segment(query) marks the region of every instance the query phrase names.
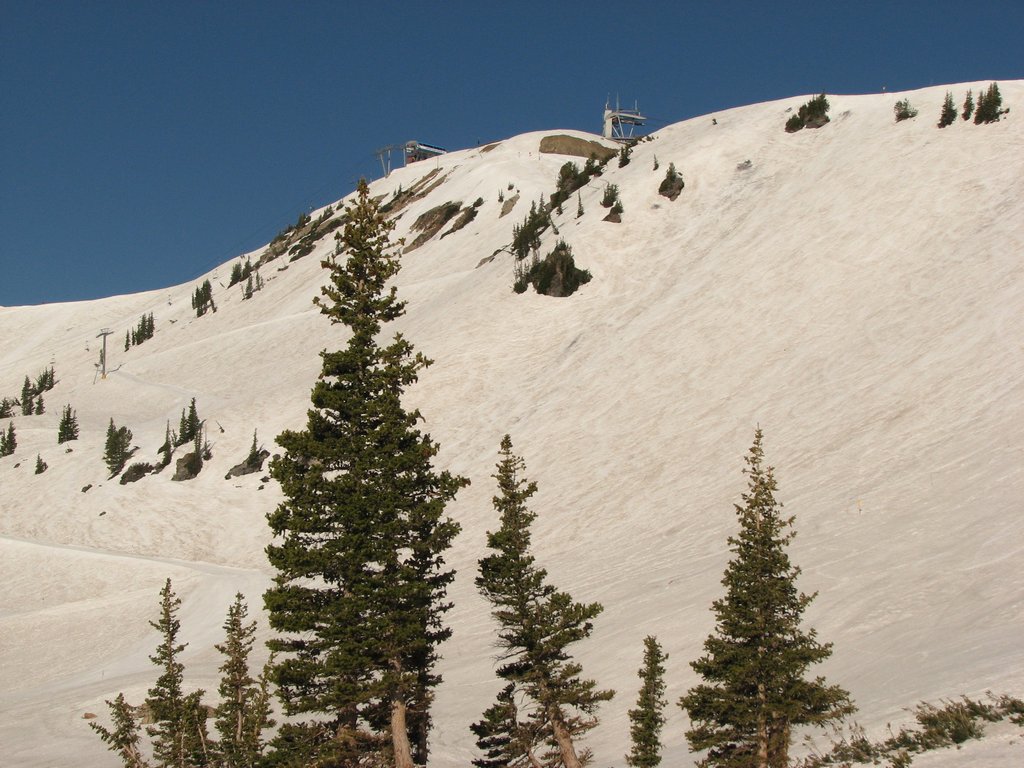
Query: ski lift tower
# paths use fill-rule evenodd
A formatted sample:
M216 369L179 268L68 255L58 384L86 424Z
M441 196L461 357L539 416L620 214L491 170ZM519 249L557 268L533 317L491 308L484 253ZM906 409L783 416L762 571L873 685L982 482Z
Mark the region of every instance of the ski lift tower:
M103 343L100 359L101 371L101 378L106 380L106 362L107 356L106 352L107 348L107 337L113 332L108 328L103 328L97 336L97 338L102 337Z
M615 109L611 108L610 101L606 101L603 124L603 138L625 143L633 140L634 128L645 124L646 118L640 112L637 104L631 109L621 109L617 99Z

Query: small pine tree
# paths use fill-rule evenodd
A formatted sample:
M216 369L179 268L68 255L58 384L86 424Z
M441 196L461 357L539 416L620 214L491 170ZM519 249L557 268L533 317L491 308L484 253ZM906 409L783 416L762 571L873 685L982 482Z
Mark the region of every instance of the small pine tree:
M580 194L578 194L578 205L576 215L577 219L584 215L584 211Z
M79 435L79 429L76 414L69 404L64 407L58 427L58 444L78 439Z
M742 495L743 506L736 505L740 534L728 538L733 554L722 581L727 594L713 603L717 628L704 642L705 655L690 664L704 682L693 687L678 702L688 713L693 727L685 734L692 750L708 750L701 764L709 768L742 766L785 767L794 725L827 725L855 711L847 692L837 685L828 685L823 678L805 679L807 668L831 656L831 645L818 643L815 630L803 631L800 625L803 612L815 596L798 593L795 582L801 570L791 564L785 548L795 535L791 530L793 518L784 516L774 494L777 488L772 468L763 466L762 432L759 428L747 458L748 492Z
M225 642L214 647L225 657L219 669L222 675L218 690L221 701L215 712L215 727L220 735L216 750L218 768L252 768L257 765L264 748L263 731L274 724L270 716L270 696L265 675L256 680L250 675L248 662L254 641L256 622L246 623L248 609L242 594L238 593L229 609L223 627L226 633Z
M26 376L24 382L21 393L21 403L22 415L32 415L34 411L34 397L35 391L28 376Z
M35 474L41 474L46 471L48 467L47 463L41 459L41 455L37 454L35 469Z
M600 204L604 207L610 208L618 201L619 197L618 188L616 184L608 183L605 188L602 199Z
M966 121L970 119L974 111L974 103L971 89L968 90L965 99L961 116L964 121Z
M119 428L115 426L113 419L111 418L107 429L104 456L104 460L112 478L120 473L131 454L130 447L133 435L130 429L123 426Z
M15 400L4 397L0 399L0 418L11 418L14 414L14 407L16 403Z
M196 435L199 431L201 421L198 416L195 398L192 398L188 409L183 409L181 415L177 437L175 444L177 446L183 445L195 439Z
M559 757L565 768L580 768L589 758L589 751L577 752L575 740L597 724L596 711L599 704L612 698L614 691L597 689L595 681L581 678L582 667L571 659L566 647L589 636L592 630L592 620L604 610L599 603L583 604L574 602L570 595L547 583L547 571L537 566L530 550L530 527L536 515L527 508L526 502L536 491L537 485L521 476L526 467L523 459L513 454L511 439L507 434L502 440L496 474L500 495L493 497L493 504L501 517L501 528L487 535L487 544L494 553L480 560L476 586L492 607L492 616L499 622L498 643L504 663L497 670L498 676L519 687L535 704L546 720Z
M917 116L918 112L910 103L909 99L905 98L896 102L894 106L894 114L896 122L900 122Z
M618 156L618 167L623 167L629 164L631 160L630 155L633 147L628 143L621 146Z
M653 160L653 170L655 171L659 170L660 166L656 155L654 155Z
M957 113L952 93L947 90L937 127L942 128L949 126L955 121Z
M668 658L654 636L647 636L644 641L643 665L638 672L641 682L636 708L629 711L628 715L631 723L630 732L632 744L631 752L625 757L627 764L633 768L654 768L661 763L661 744L660 735L665 722L663 711L668 702L664 697L665 689L664 675L665 671L664 663Z
M110 730L95 722L89 722L90 728L99 734L102 741L107 744L109 749L120 757L125 768L150 768L139 747L141 726L136 717L134 709L126 702L123 693L119 693L114 701L106 701L111 713L114 728Z
M16 433L13 421L10 422L6 433L0 436L0 456L7 456L11 455L15 452L17 445Z
M168 419L165 430L165 440L158 452L161 454L161 467L165 467L170 464L176 437L170 429Z
M126 352L130 349L131 343L131 337L130 333L127 329L125 338L124 349Z
M44 400L42 394L41 394L36 398L34 410L35 415L42 415L45 411L45 407Z

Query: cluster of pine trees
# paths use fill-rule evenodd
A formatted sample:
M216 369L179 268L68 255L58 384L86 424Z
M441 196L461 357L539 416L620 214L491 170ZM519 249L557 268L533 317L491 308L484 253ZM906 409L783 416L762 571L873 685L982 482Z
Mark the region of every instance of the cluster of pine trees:
M402 406L403 393L430 362L400 334L380 342L383 326L403 316L405 305L387 284L400 267L389 237L392 227L362 181L334 254L323 262L330 279L315 302L326 316L349 331L345 349L322 352L322 371L312 390L307 428L278 435L283 454L271 462L271 475L280 483L285 500L267 516L274 538L266 553L276 573L264 600L274 637L267 643L274 655L260 684L224 684L216 713L221 742L208 741L201 693L183 694L174 597L167 583L156 627L164 639L153 660L164 672L146 700L157 723L148 731L158 765L188 767L241 765L410 768L427 763L440 646L452 633L443 620L451 605L446 592L455 575L444 559L460 527L444 510L468 480L432 466L439 446L419 429L420 413ZM705 766L786 766L793 726L829 724L853 710L846 691L805 673L832 652L800 623L811 598L796 591L797 569L786 556L794 519L782 515L771 467L764 466L759 429L747 460L748 490L736 508L740 532L729 540L733 554L723 579L726 594L713 605L717 625L693 667L704 681L679 700L693 724L687 736L693 749L706 751ZM501 662L496 671L504 687L472 729L483 757L473 762L479 767L582 768L592 757L580 739L597 723L597 707L614 695L585 676L570 647L591 635L602 606L578 602L553 584L531 552L531 526L536 517L526 504L537 490L507 435L501 442L493 503L500 525L487 536L488 554L479 561L476 585L491 608ZM654 637L645 640L640 695L630 717L633 747L626 760L633 766L656 766L660 760L666 658ZM137 720L122 697L111 703L115 729L95 728L128 766L143 768ZM268 683L274 684L286 720L264 749ZM251 734L243 762L224 757L225 732ZM187 435L199 425L193 402L178 431ZM240 701L253 703L246 715L229 708ZM107 436L131 435L111 424ZM251 633L232 647L250 648Z
M979 92L978 99L976 107L971 89L967 91L960 116L965 121L970 120L973 114L975 124L996 123L1007 110L1002 109L1002 99L997 83L992 82L985 91ZM952 92L947 92L945 97L938 124L940 128L947 127L955 122L957 114Z
M212 286L208 278L198 287L194 291L191 302L191 306L196 312L197 317L203 316L207 311L216 312L216 306L213 299L212 292Z
M263 732L274 725L270 712L270 698L265 674L253 679L249 667L249 658L254 641L256 622L247 622L248 610L242 594L237 594L224 622L225 642L214 647L224 656L218 692L221 701L212 711L203 704L203 689L186 694L181 656L188 644L179 642L180 624L177 614L180 604L169 579L161 591L159 620L150 624L160 633L161 641L150 659L161 672L140 708L131 707L121 692L113 701L107 701L113 723L111 729L94 722L89 725L128 768L149 768L153 765L163 768L253 768L258 765L265 747ZM144 728L153 762L148 760L143 749L143 712L152 724ZM208 722L211 714L218 737L211 736Z
M16 432L13 421L10 421L6 431L0 431L0 457L8 456L13 454L17 447L17 443Z
M150 313L141 317L136 327L126 332L125 343L125 352L129 350L131 346L140 344L153 337L155 330L155 322L153 314Z
M133 437L132 431L125 426L117 427L112 417L107 428L104 453L104 461L112 478L121 472L133 452L131 445Z
M0 418L9 418L16 414L14 408L19 407L22 415L31 415L42 414L46 411L42 394L54 388L56 382L54 370L51 365L40 372L34 381L26 374L20 396L0 399Z

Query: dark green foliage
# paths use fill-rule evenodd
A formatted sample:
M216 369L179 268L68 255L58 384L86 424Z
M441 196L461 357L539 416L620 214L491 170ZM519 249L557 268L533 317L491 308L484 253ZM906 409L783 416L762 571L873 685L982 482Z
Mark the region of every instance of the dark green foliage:
M576 218L581 218L584 214L584 210L582 204L581 196L578 193L578 205L576 214Z
M210 281L207 279L198 287L195 290L192 297L192 307L196 312L196 317L202 317L208 310L216 313L216 307L212 295L212 287Z
M890 728L888 737L878 742L869 741L861 727L855 724L850 729L850 734L841 736L827 753L813 755L798 763L800 768L820 768L831 765L877 764L886 759L889 765L910 766L912 754L955 746L972 739L981 739L984 735L984 724L1008 719L1022 726L1019 713L1024 711L1024 701L1005 695L997 697L989 693L987 701L973 700L964 695L958 700L943 701L939 707L922 701L913 711L916 727L902 727L894 734Z
M271 463L271 474L281 485L285 499L267 518L275 538L266 553L277 574L265 597L270 625L278 633L267 645L280 655L271 671L286 716L314 715L314 722L293 722L278 735L272 764L340 764L348 758L370 759L373 750L390 748L397 767L426 762L432 690L441 680L435 669L439 646L451 633L441 622L450 605L444 595L455 574L445 567L444 556L460 526L445 515L445 506L467 481L431 466L439 446L417 428L420 413L403 408L401 396L430 362L399 334L385 347L376 341L384 324L400 318L405 306L388 282L400 268L389 238L393 227L361 181L335 254L322 262L330 277L315 302L331 322L347 326L348 344L343 350L322 352L322 372L313 388L306 430L282 432L276 440L285 452Z
M780 768L787 765L792 727L802 725L825 726L854 711L847 692L838 686L826 684L824 678L805 679L807 669L831 656L831 645L818 643L815 630L803 631L800 626L802 614L814 597L797 592L796 581L801 569L791 564L785 549L793 537L793 518L784 516L774 494L777 489L772 468L763 466L762 433L758 428L747 459L748 489L736 509L741 531L728 539L733 554L722 581L727 594L713 603L717 629L704 642L705 655L690 664L704 682L693 687L679 702L691 719L691 729L685 734L693 751L708 751L701 766L759 765Z
M144 462L138 462L130 465L123 473L119 481L121 485L126 485L129 483L135 482L153 471L154 465Z
M684 188L685 183L682 177L675 168L674 163L670 163L665 176L660 184L658 191L659 195L663 196L671 200L675 200Z
M198 416L195 398L192 398L188 410L183 409L181 414L175 446L183 445L194 440L196 436L200 431L202 422Z
M799 107L798 112L787 120L785 130L791 134L804 128L818 128L829 122L827 114L830 108L826 95L823 93L812 98L807 102Z
M513 240L510 248L517 260L522 260L532 251L538 250L541 244L540 236L551 224L550 217L547 209L542 203L539 209L534 201L522 225L515 225L513 229Z
M14 414L14 406L17 405L17 400L4 397L0 399L0 418L11 418Z
M173 449L176 445L176 435L170 429L168 420L165 430L165 440L158 450L158 452L161 456L159 467L161 469L169 465L172 457Z
M655 171L659 170L660 166L656 154L653 158L653 170Z
M136 327L129 332L126 332L125 351L131 346L140 344L152 337L155 331L155 321L152 313L142 315ZM192 306L195 307L195 302Z
M497 643L502 663L495 672L531 701L531 711L526 713L527 725L532 717L543 718L549 730L551 747L555 747L565 768L576 768L586 760L586 753L578 754L573 741L597 724L596 708L614 695L614 691L597 689L595 681L581 678L582 667L571 659L568 646L591 635L593 619L603 610L599 603L575 603L570 595L547 583L547 571L536 565L531 550L531 526L536 517L526 504L538 487L523 476L525 461L513 453L509 435L502 439L496 473L499 494L491 500L502 521L499 530L487 533L487 546L493 553L480 560L476 586L491 605L491 613L499 626ZM519 721L511 722L509 714L489 712L478 728L492 730L495 720L502 722L505 734L517 733Z
M251 260L247 257L244 265L239 261L233 264L228 286L230 287L243 281L250 277L254 270Z
M78 439L79 435L79 429L77 421L77 416L69 404L64 407L58 427L58 444L60 444Z
M21 407L22 415L32 415L34 411L34 399L35 391L28 376L26 376L24 382L21 393Z
M48 467L47 463L42 460L40 455L37 454L35 469L35 474L41 474L46 471Z
M510 683L499 692L496 703L484 711L482 720L471 725L470 729L477 738L476 745L485 757L472 760L472 764L478 768L529 768L541 762L536 752L537 748L551 741L550 726L536 709L522 720L519 716L516 686Z
M264 282L258 270L255 270L252 274L248 275L243 290L243 300L247 300L252 298L255 292L261 291L264 286Z
M37 397L35 401L34 412L35 415L42 415L45 411L45 406L43 397L40 393Z
M256 768L264 749L263 731L275 724L270 716L270 697L265 674L254 680L249 671L249 658L254 642L256 622L246 623L248 609L242 594L238 593L229 609L223 627L226 634L224 643L214 647L225 657L220 669L221 677L218 689L220 702L215 711L215 727L220 736L215 750L218 768Z
M636 708L630 710L628 714L630 720L631 752L625 757L627 764L635 768L654 768L661 763L661 744L660 735L665 722L664 711L667 701L664 697L665 689L664 675L665 671L664 664L668 657L664 652L654 636L647 636L644 641L644 652L643 665L638 672L641 682Z
M620 148L618 155L618 167L623 167L629 164L631 160L630 157L633 145L630 143L625 143Z
M974 111L974 103L971 89L968 90L965 99L961 115L962 119L966 121L970 119Z
M90 728L99 734L102 741L107 744L109 749L120 757L125 768L150 768L139 748L141 726L132 707L126 702L123 693L119 693L114 701L106 701L111 713L114 728L110 730L95 722L89 722Z
M161 591L160 615L158 621L149 623L161 634L161 641L150 660L162 671L153 687L148 690L146 701L155 724L146 729L152 741L153 756L159 765L187 768L207 765L206 709L201 704L202 690L186 695L183 688L184 667L179 658L187 644L179 643L180 622L176 616L181 603L173 591L169 578Z
M51 366L38 374L34 386L34 392L38 394L51 390L55 385L55 373L53 367Z
M616 184L608 183L605 187L601 202L602 207L611 208L619 199L619 192Z
M569 296L581 286L592 279L589 271L576 267L571 249L565 242L560 240L552 251L542 260L534 259L529 269L521 269L516 265L514 289L517 293L523 293L531 284L539 294L560 297Z
M894 106L894 114L896 122L900 122L917 116L918 110L911 105L908 98L905 98L896 102Z
M17 446L17 442L15 429L13 421L9 423L7 431L0 434L0 457L12 455L15 451Z
M957 115L957 111L953 100L953 96L951 92L947 92L944 101L937 127L942 128L949 126L955 121Z
M997 84L993 81L985 92L980 92L978 97L977 106L974 116L974 123L978 124L998 122L1003 111L1001 108L1002 100Z
M616 199L610 210L610 213L619 216L623 213L624 210L620 199Z
M131 454L131 441L134 434L126 427L116 427L111 417L107 430L104 455L104 461L112 478L120 473Z
M257 439L257 432L254 428L253 439L250 450L244 462L247 467L253 469L259 469L262 465L262 458L260 455L260 450Z

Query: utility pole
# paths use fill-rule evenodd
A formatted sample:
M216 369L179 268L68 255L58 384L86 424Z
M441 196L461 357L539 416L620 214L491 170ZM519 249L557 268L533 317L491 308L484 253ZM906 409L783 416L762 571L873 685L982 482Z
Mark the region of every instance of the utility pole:
M101 365L101 378L106 379L106 360L107 338L113 331L108 328L103 328L96 338L102 337L103 341L103 344L100 361Z

